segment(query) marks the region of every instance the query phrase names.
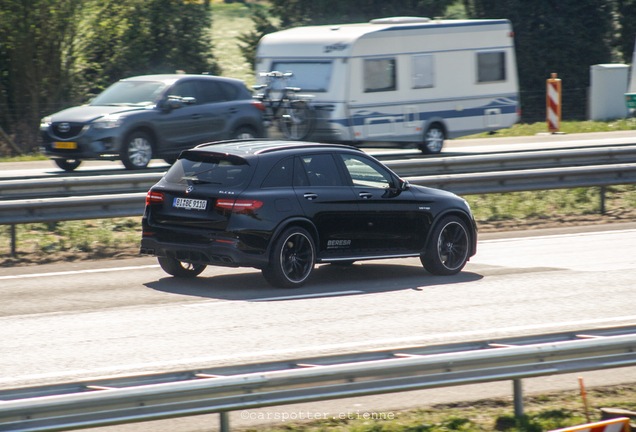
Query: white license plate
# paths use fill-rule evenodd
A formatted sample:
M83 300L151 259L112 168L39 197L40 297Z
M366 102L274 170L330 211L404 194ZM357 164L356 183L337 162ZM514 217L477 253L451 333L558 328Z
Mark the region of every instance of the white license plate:
M174 198L173 207L177 208L181 208L189 210L205 210L207 206L207 200L202 200L186 198Z

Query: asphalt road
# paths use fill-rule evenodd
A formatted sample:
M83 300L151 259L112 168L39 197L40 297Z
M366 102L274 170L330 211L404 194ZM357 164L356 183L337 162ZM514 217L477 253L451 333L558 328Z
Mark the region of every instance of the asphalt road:
M416 258L359 263L350 268L319 266L310 284L300 290L279 290L268 287L257 270L209 268L195 281L178 281L163 273L152 258L115 261L61 263L43 266L0 268L0 389L108 376L187 369L404 346L465 341L636 323L636 315L629 306L636 300L636 224L538 232L500 233L481 236L478 253L460 275L445 278L427 275ZM289 418L305 419L398 409L443 402L512 395L510 382L451 388L231 413L231 425L283 424ZM457 153L522 150L634 143L633 131L604 134L565 135L450 141L444 152ZM106 432L187 432L216 430L218 417L214 415L100 429ZM47 161L28 163L0 163L0 177L9 178L62 172ZM523 381L527 393L577 387L576 377L561 376ZM636 381L636 372L631 369L584 374L589 386ZM123 170L119 162L88 162L81 170ZM393 151L373 148L368 151Z
M269 288L257 270L209 268L196 280L183 282L166 276L151 258L0 269L0 371L0 389L114 375L187 369L393 347L485 339L636 323L636 315L629 307L636 299L636 226L614 226L612 231L552 233L535 232L531 237L503 236L481 238L478 253L461 274L450 277L434 277L425 272L417 259L390 260L355 264L350 268L320 265L308 286L293 291ZM449 389L334 402L324 404L232 413L232 425L254 424L279 411L305 417L322 412L336 413L401 408L453 398L478 398L510 393L510 383L499 383L492 386L471 386L471 392ZM115 431L210 431L217 425L213 415L147 425L143 424L106 428ZM631 370L598 377L596 383L636 381ZM548 387L564 385L547 378Z

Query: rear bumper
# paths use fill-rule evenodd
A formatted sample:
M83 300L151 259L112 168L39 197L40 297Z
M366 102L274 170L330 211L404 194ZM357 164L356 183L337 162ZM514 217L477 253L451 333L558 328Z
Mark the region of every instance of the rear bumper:
M161 257L168 257L176 259L183 262L216 266L231 267L247 267L262 268L268 265L267 253L259 252L248 253L240 249L238 241L234 242L226 241L212 241L208 244L187 244L161 241L156 238L150 237L143 237L141 243L140 250L140 254Z

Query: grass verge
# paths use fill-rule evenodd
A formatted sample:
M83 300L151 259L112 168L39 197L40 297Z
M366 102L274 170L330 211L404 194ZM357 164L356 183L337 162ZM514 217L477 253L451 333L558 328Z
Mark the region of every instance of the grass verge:
M335 419L323 419L311 422L295 423L287 423L282 426L266 427L248 430L263 432L345 432L437 432L460 431L480 432L484 431L523 432L541 432L587 423L586 412L580 394L574 391L567 391L524 397L525 416L514 418L512 398L499 398L476 401L437 405L418 409L376 413L357 412L352 415L347 415L347 420ZM601 420L599 408L620 408L632 411L636 410L636 401L634 397L636 385L620 385L608 387L599 387L587 391L589 417L592 422Z

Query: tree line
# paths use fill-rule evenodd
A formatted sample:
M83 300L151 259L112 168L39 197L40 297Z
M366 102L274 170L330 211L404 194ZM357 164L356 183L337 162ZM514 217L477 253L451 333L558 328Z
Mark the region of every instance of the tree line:
M96 94L114 81L129 76L156 73L172 73L179 69L194 73L223 74L212 53L210 31L214 19L210 0L0 0L0 155L31 152L37 144L39 119L43 116L85 100L89 94ZM302 25L359 22L385 16L422 16L448 18L508 18L513 24L519 72L523 121L541 121L545 115L545 80L555 71L563 81L563 118L585 118L590 65L613 62L630 63L636 34L636 0L347 0L288 0L244 1L249 7L254 27L236 39L246 60L253 63L256 44L262 35L276 30Z
M220 74L220 70L211 52L210 28L212 24L209 0L0 0L0 154L31 152L38 143L40 117L77 103L86 101L88 95L98 93L110 84L127 76L155 73L174 73L178 68L194 73Z

